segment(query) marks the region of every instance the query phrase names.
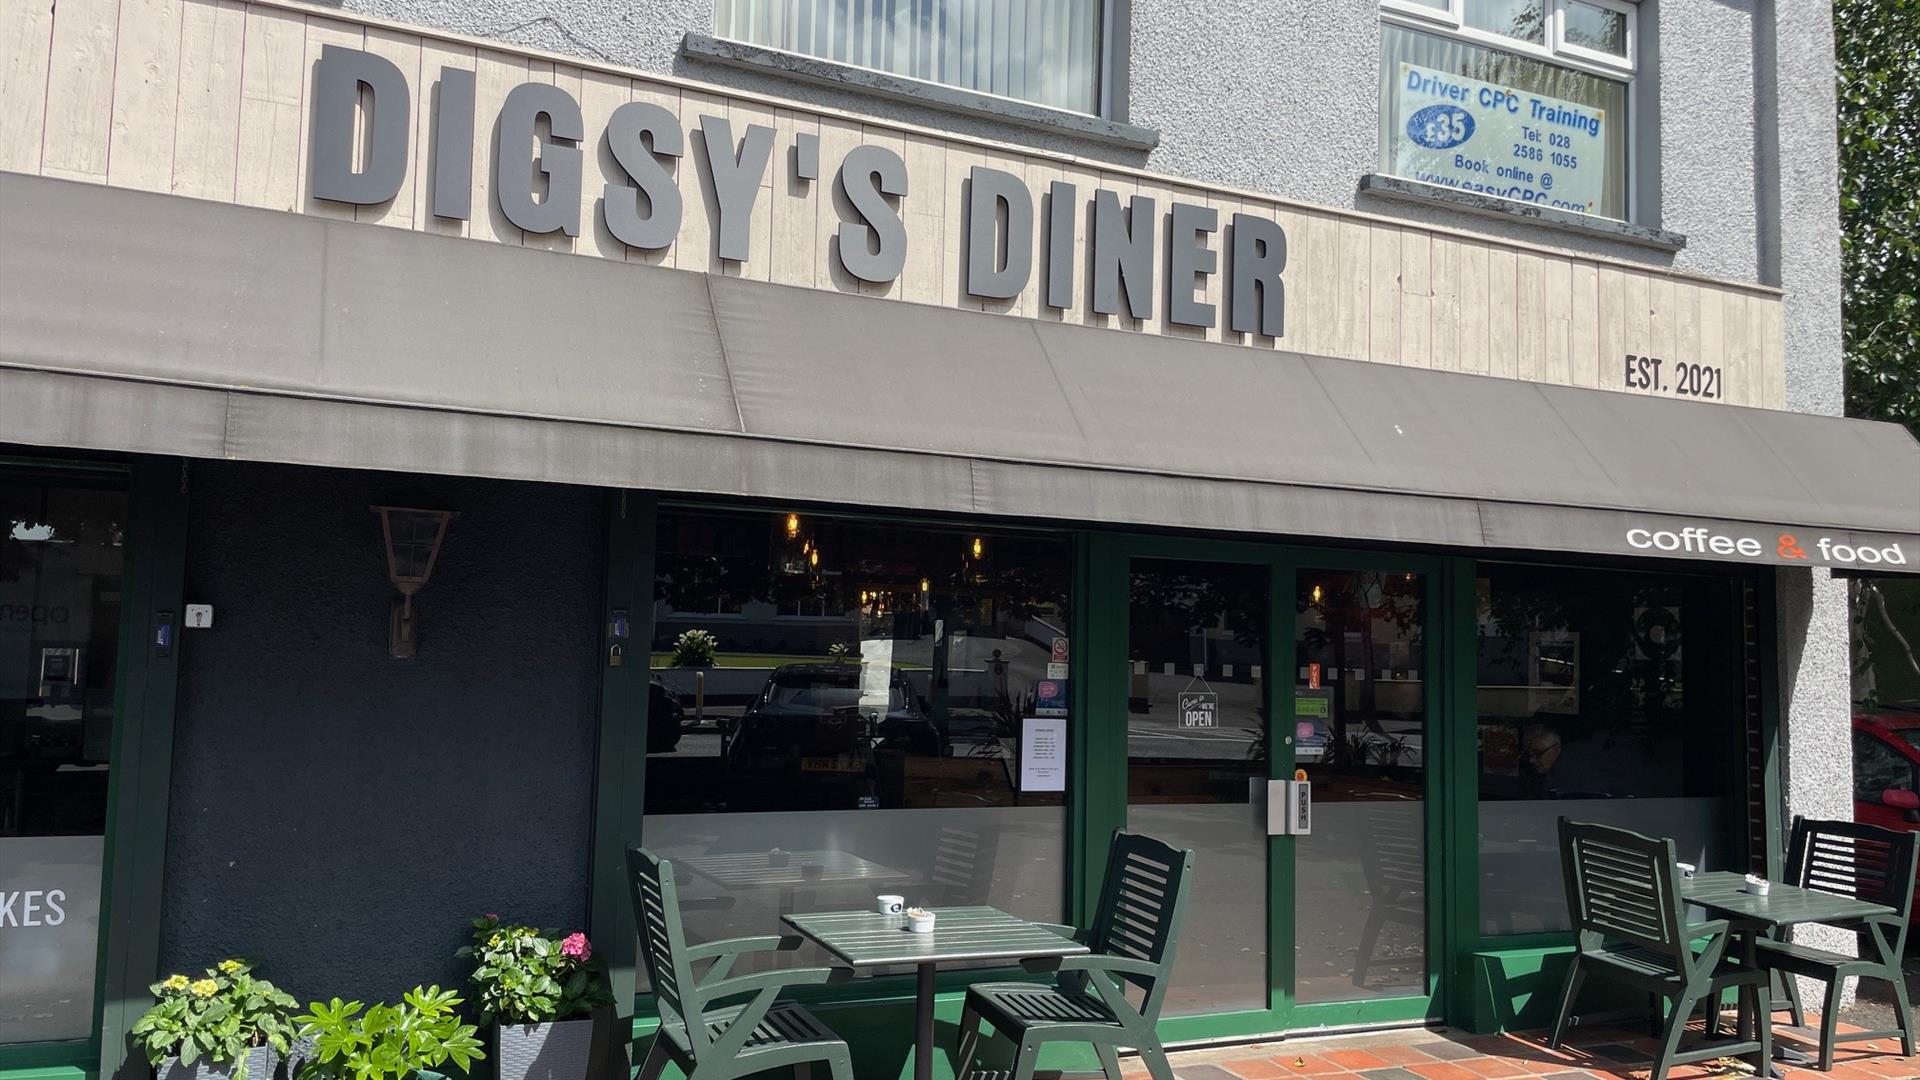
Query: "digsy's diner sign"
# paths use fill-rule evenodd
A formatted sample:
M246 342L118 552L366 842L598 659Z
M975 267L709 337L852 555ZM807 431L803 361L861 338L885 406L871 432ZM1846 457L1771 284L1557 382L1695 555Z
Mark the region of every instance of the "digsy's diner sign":
M1163 214L1152 197L1131 196L1126 204L1104 187L1085 196L1070 182L1048 185L1043 237L1036 233L1036 199L1023 178L1002 170L975 165L961 190L965 237L961 282L971 296L996 301L1018 296L1039 271L1042 303L1064 311L1085 303L1093 314L1154 318L1156 270L1167 284L1165 319L1172 324L1211 329L1220 321L1204 279L1223 274L1227 326L1236 333L1283 336L1287 236L1278 222L1236 212L1224 224L1215 208L1173 200ZM703 114L689 133L672 112L652 102L632 101L615 108L601 133L617 169L604 178L600 207L608 233L633 249L662 250L675 243L686 208L668 163L687 154L689 138L698 139L714 198L712 242L718 257L742 263L750 257L752 216L775 150L773 128L751 123L737 140L727 118ZM316 198L356 205L379 205L395 198L405 182L413 106L406 77L392 62L372 52L327 45L314 68L311 102L311 191ZM580 103L562 87L529 81L508 91L496 117L499 147L489 188L503 216L527 233L579 235L587 137ZM901 205L913 196L903 158L885 146L863 145L848 151L833 178L852 210L827 254L862 282L890 283L903 272L909 240ZM475 121L475 74L443 66L438 79L437 122L429 145L434 167L428 207L440 219L470 218ZM801 181L820 182L819 136L802 132L794 138L792 165ZM1076 221L1090 208L1088 296L1077 296L1074 272Z

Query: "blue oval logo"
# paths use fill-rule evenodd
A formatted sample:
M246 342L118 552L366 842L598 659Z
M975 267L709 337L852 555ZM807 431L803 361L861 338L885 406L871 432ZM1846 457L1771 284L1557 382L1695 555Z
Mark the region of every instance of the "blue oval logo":
M1447 104L1436 104L1419 109L1408 119L1407 136L1417 145L1431 149L1448 149L1459 145L1471 138L1475 127L1472 115L1458 106Z

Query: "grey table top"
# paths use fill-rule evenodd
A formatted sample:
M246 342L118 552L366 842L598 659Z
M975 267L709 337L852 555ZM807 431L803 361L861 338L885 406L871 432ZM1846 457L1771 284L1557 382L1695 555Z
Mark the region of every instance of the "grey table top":
M1836 894L1798 888L1777 882L1771 883L1769 895L1763 897L1743 892L1746 875L1731 871L1702 872L1680 882L1682 900L1727 917L1778 926L1786 926L1799 923L1842 922L1877 915L1894 915L1893 908Z
M921 935L908 930L905 917L862 912L800 913L785 915L783 921L848 966L857 967L1077 955L1089 953L1088 947L1051 930L988 906L927 909L936 913L935 931Z
M881 885L909 880L914 875L838 850L787 851L784 865L774 865L767 852L726 853L674 858L673 863L728 889L826 884L844 885L865 882ZM808 867L819 867L819 874L810 877Z

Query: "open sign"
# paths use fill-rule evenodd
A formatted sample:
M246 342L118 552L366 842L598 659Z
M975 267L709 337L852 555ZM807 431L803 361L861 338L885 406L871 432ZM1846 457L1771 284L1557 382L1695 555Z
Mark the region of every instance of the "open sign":
M1211 691L1189 691L1180 693L1177 697L1177 709L1179 726L1185 728L1216 728L1218 724L1218 693Z

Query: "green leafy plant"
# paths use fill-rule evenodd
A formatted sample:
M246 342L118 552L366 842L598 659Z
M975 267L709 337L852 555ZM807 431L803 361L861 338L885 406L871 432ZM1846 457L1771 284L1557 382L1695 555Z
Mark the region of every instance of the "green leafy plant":
M1833 4L1840 169L1839 185L1842 298L1848 414L1901 422L1920 435L1920 125L1913 121L1920 99L1920 0L1838 0Z
M474 1025L462 1023L456 1010L463 1000L453 991L434 986L407 991L400 1005L376 1004L362 1012L362 1002L333 999L328 1003L311 1002L308 1013L300 1017L302 1036L313 1040L314 1052L300 1067L297 1080L405 1080L449 1062L463 1071L484 1056Z
M253 1048L268 1045L283 1055L289 1052L296 1028L293 1015L298 1003L288 994L253 976L250 962L230 958L207 970L205 979L192 980L180 973L149 986L157 1002L130 1028L134 1040L155 1066L174 1056L189 1068L203 1058L215 1064L234 1064L234 1080L245 1080L247 1051Z
M1387 735L1378 739L1373 748L1378 764L1385 767L1397 767L1413 748L1408 737L1397 735Z
M1337 734L1331 741L1330 748L1335 766L1347 768L1362 768L1374 755L1375 739L1370 733L1363 731L1351 731Z
M676 639L671 656L671 665L677 667L711 667L715 662L718 650L718 639L711 633L702 629L690 629L681 633Z
M613 1003L604 974L604 962L594 956L591 945L584 933L575 932L561 937L557 931L541 931L529 926L503 925L496 914L472 919L472 944L459 950L456 955L475 959L473 981L478 989L483 1022L496 1021L505 1024L535 1024L584 1016L594 1008Z

